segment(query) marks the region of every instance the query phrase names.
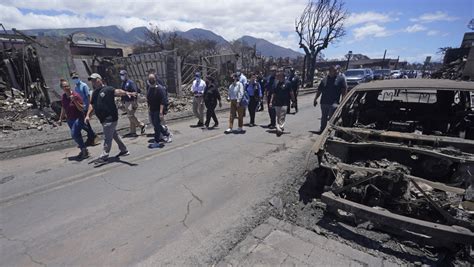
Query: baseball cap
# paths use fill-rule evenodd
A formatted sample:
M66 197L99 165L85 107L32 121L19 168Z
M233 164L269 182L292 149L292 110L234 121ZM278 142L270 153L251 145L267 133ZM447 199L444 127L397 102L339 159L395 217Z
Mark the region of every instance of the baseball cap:
M120 72L120 75L126 75L127 73L127 71L125 70L120 70L119 74Z
M102 77L97 73L92 73L88 78L88 80L98 79L102 80Z
M78 76L77 72L72 72L70 75L72 79L77 78L79 78L79 74Z

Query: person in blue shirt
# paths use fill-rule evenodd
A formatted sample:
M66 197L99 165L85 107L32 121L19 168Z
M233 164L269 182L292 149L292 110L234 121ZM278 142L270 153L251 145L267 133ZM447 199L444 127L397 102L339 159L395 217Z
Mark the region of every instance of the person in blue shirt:
M255 114L258 106L259 100L260 100L262 96L262 92L261 87L258 81L257 80L257 75L253 72L250 77L250 81L246 86L246 91L249 97L249 103L248 108L250 116L250 120L249 127L251 127L255 126Z
M83 105L84 111L87 111L90 103L90 89L87 84L81 81L78 74L76 72L72 72L70 76L71 76L74 86L74 91L81 96L81 98ZM88 123L85 123L83 128L87 133L87 139L85 143L86 146L94 146L99 144L98 137L91 127L90 122L86 122Z

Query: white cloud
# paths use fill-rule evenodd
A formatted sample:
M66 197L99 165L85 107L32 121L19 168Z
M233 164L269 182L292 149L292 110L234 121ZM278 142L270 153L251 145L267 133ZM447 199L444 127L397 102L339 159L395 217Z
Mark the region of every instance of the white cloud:
M345 23L345 25L349 27L361 24L372 22L383 23L398 20L397 18L394 18L387 14L380 13L374 12L368 11L370 12L356 13L351 13L349 17L347 19Z
M161 0L157 2L147 0L125 1L93 0L70 1L66 0L3 0L0 6L0 21L8 28L28 29L43 28L62 28L116 25L127 31L139 26L149 26L150 22L164 29L185 31L194 28L204 28L212 31L230 41L245 35L251 35L258 38L264 38L269 41L299 51L298 41L294 31L295 18L300 16L307 2L306 0L273 0L270 5L268 1L258 0L226 1L222 0ZM28 9L28 13L22 12L22 9Z
M446 12L438 11L434 13L426 13L416 18L411 18L410 21L417 22L426 23L438 21L453 21L458 19L457 17L449 16Z
M437 30L431 30L426 33L428 37L429 36L436 36L440 37L438 36L444 37L449 35L449 33L443 32L441 32Z
M406 28L405 27L405 31L409 33L413 33L427 30L427 28L419 24L416 24L409 26Z
M361 27L357 28L354 29L353 32L355 40L358 41L362 40L368 37L386 37L391 35L391 33L384 27L374 23L369 23Z
M402 56L400 57L400 61L405 61L413 63L423 63L425 60L427 56L429 56L433 59L430 60L433 62L438 62L442 59L439 57L432 53L422 53L420 54L419 54L411 56Z

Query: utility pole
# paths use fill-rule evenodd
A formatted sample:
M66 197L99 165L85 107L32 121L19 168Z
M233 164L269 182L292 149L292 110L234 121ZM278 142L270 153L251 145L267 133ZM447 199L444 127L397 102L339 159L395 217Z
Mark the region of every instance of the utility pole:
M399 57L398 55L396 63L394 70L395 68L395 70L398 69Z
M385 49L382 61L381 65L381 69L384 69L384 63L386 56L386 54L387 50Z
M349 67L349 62L352 55L352 51L349 51L348 53L348 57L346 65L346 71Z

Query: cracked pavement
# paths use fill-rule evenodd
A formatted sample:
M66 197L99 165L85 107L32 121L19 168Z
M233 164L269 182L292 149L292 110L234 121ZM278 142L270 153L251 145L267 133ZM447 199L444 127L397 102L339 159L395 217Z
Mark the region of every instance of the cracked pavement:
M300 112L296 115L288 115L285 129L289 133L279 137L260 127L247 128L246 134L234 135L224 135L228 114L218 114L221 128L209 131L189 127L196 119L178 121L169 125L174 135L173 142L160 149L147 149L149 137L143 136L125 140L131 154L107 165L97 168L87 163L94 158L80 162L69 161L66 156L77 154L77 148L71 148L18 158L0 161L0 177L9 177L0 187L0 252L1 266L57 266L74 265L93 266L166 265L212 265L220 260L257 225L268 217L267 202L287 181L304 172L304 158L315 136L308 131L319 128L319 109L312 108L312 95L300 97ZM257 112L256 122L260 125L268 125L268 112ZM90 148L91 156L100 155L101 146ZM118 153L117 146L113 144L111 155Z

